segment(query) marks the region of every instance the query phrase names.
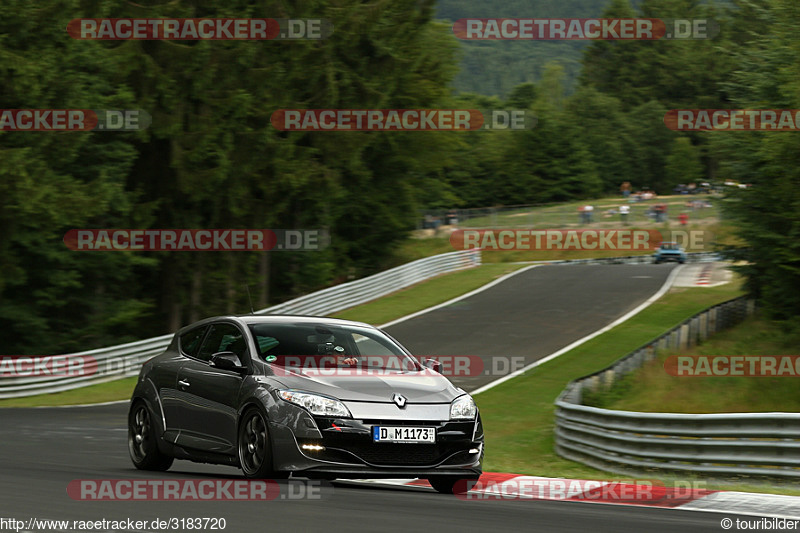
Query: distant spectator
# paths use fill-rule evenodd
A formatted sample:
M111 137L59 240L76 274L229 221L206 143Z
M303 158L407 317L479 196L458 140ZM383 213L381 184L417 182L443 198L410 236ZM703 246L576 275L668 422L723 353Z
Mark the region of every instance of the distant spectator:
M655 222L663 222L666 218L667 206L663 203L659 203L654 207L655 217Z
M446 224L449 225L457 225L458 221L457 213L456 210L452 209L447 212L446 217Z
M687 213L686 212L682 212L679 216L680 225L685 227L688 223L689 217Z
M619 207L619 212L621 220L624 225L628 225L628 216L630 211L630 207L626 204L624 204Z
M622 194L624 198L628 198L630 196L631 192L631 183L628 181L624 181L626 182L623 182L620 188Z
M584 212L586 219L586 223L592 223L593 221L593 213L594 207L591 205L586 205L583 212Z

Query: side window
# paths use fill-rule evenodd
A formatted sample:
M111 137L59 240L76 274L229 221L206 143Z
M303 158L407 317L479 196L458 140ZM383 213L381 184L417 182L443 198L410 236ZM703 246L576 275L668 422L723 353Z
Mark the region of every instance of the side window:
M242 333L237 327L231 324L216 324L211 326L211 330L205 340L196 357L204 361L209 361L212 355L219 352L228 351L234 352L243 363L248 360L247 353L246 342Z
M192 357L196 356L199 347L207 328L206 325L189 331L180 336L180 348L183 353Z

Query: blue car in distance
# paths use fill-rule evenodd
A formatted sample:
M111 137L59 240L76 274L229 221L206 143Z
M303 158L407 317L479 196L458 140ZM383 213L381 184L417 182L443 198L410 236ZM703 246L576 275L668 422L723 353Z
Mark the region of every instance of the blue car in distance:
M687 257L685 252L676 242L666 241L661 243L653 255L654 264L671 261L676 261L682 264L685 263Z

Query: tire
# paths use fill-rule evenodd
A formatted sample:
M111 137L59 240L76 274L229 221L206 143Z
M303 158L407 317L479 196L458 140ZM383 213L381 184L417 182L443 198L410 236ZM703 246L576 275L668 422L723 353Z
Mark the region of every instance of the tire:
M438 476L436 477L428 478L428 481L433 488L438 492L444 494L463 494L467 492L467 485L470 480L451 476Z
M259 408L250 408L245 412L240 421L237 442L237 448L240 466L246 478L251 479L272 479L288 477L288 473L281 473L273 471L273 460L272 445L269 433L267 418Z
M153 414L144 402L138 400L129 412L128 429L128 446L131 459L136 469L155 471L165 471L169 469L174 461L173 457L163 454L158 448L156 438Z

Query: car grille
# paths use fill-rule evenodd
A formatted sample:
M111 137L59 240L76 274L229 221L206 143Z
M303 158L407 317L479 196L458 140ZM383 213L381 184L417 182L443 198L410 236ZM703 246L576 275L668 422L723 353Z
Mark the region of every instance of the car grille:
M436 464L442 460L442 455L438 445L430 444L371 443L364 444L349 445L346 449L368 463L379 465L404 465L415 466Z

